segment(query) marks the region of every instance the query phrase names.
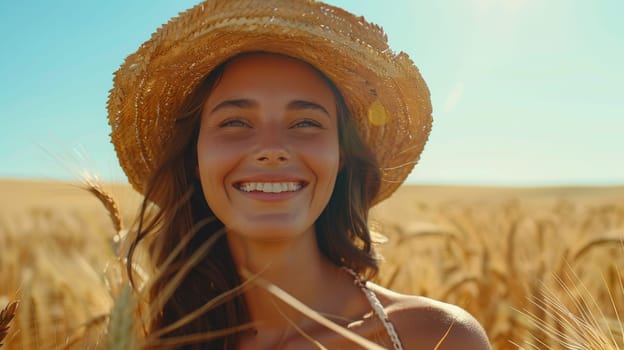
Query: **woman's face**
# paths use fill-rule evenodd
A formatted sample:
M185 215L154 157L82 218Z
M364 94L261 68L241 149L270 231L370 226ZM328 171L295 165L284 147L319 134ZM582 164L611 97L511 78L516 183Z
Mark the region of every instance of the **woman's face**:
M340 163L336 103L333 93L323 78L307 64L294 59L272 54L251 54L237 58L228 64L204 105L197 145L199 178L208 204L218 218L225 224L227 231L250 238L267 240L282 239L306 232L313 232L314 223L330 200Z

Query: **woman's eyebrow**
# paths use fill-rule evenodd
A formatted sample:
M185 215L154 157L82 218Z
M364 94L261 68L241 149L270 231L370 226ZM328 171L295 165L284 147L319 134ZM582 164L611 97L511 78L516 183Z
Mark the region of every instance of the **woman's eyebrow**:
M249 99L228 99L230 100L225 100L216 105L211 111L212 114L222 109L233 107L236 108L256 108L260 105L257 101ZM315 102L304 100L294 100L289 102L286 108L289 110L304 110L308 109L317 110L329 116L330 115L326 108L319 104Z
M322 112L328 116L330 116L330 115L326 108L319 104L315 102L303 100L294 100L289 103L288 102L287 109L290 110L301 110L310 109L317 110Z
M258 103L256 101L248 99L232 99L228 100L225 100L216 105L211 111L211 113L213 113L219 110L230 107L241 108L254 108L258 107Z

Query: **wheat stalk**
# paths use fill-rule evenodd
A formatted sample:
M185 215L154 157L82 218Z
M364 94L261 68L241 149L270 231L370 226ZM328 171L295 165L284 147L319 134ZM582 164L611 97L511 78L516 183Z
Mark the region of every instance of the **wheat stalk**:
M127 284L122 290L115 303L109 319L108 338L108 350L114 350L139 349L138 339L136 333L136 327L134 314L135 306L131 287Z
M9 328L9 324L16 314L18 306L18 302L16 301L11 302L4 308L0 312L0 348L3 344L2 342L8 333Z
M453 320L451 324L448 328L445 333L435 346L433 350L439 350L442 345L446 340L448 337L455 323L455 320Z

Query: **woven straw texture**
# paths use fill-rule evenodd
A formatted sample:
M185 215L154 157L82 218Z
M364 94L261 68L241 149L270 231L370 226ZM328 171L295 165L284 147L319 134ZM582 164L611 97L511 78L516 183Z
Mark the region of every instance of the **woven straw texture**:
M381 190L374 203L387 198L406 178L419 158L429 134L432 122L429 91L417 68L405 53L396 54L388 47L386 35L381 28L339 8L308 0L208 0L178 15L160 28L134 53L128 56L114 76L114 85L108 100L109 123L112 129L111 137L121 165L134 188L142 193L150 175L160 162L159 157L174 127L174 113L185 98L211 70L229 58L242 52L265 51L287 55L310 63L327 75L338 87L343 94L361 135L377 156L383 175Z

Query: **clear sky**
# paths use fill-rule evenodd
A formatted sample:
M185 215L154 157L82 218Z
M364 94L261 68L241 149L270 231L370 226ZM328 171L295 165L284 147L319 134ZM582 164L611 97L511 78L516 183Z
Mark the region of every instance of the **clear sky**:
M384 27L394 50L407 52L419 67L431 91L434 110L434 128L420 162L409 177L409 183L503 185L599 185L624 184L624 23L624 0L328 0ZM170 17L196 3L190 0L26 1L0 0L0 177L59 179L76 179L80 169L96 173L106 180L125 181L110 142L105 106L114 71L153 31Z

